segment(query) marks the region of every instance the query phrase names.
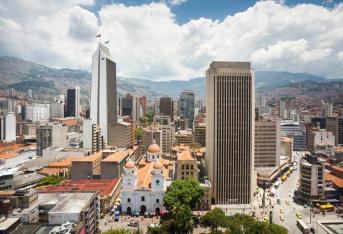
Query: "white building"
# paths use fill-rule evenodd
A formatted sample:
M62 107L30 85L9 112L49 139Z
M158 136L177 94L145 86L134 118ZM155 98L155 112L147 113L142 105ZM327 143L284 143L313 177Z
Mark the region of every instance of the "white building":
M50 104L40 103L31 103L33 104L29 104L25 105L23 109L24 113L24 120L28 121L39 122L46 122L49 120L50 116Z
M172 170L173 166L169 160L163 160L161 157L160 147L156 143L152 143L149 147L145 156L139 163L137 167L134 162L130 160L127 162L124 168L124 174L122 175L123 181L121 194L122 198L122 208L124 213L142 213L146 212L153 213L153 212L158 213L163 209L163 198L168 184L167 180L170 170Z
M55 98L53 102L51 104L51 112L50 114L51 118L64 118L64 106L65 104L64 99L64 95L60 95L60 96Z
M7 112L4 116L0 116L0 140L8 142L15 141L16 141L16 117L14 113L12 112Z
M95 124L100 127L103 134L105 144L108 144L108 137L110 130L111 126L117 123L117 106L116 99L117 95L116 82L116 65L110 56L108 47L104 46L104 45L100 43L92 58L92 76L91 97L90 116L93 124Z

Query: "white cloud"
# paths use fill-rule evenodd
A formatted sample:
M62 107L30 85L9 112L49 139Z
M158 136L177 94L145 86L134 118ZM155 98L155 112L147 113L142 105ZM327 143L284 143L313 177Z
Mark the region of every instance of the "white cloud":
M94 3L90 0L68 1L43 1L39 4L27 0L7 1L6 4L0 3L0 55L12 55L26 58L49 66L91 69L91 56L95 49L97 42L95 35L101 31L104 40L110 39L110 51L117 65L119 75L157 79L186 79L203 75L212 60L251 60L255 69L283 70L294 72L306 72L329 77L343 77L342 60L343 42L343 3L331 9L316 5L302 4L291 7L271 1L258 2L247 10L227 17L222 22L204 18L192 20L182 25L177 24L175 17L166 3L154 3L137 6L126 6L122 4L109 4L102 7L97 16L81 6Z
M169 0L169 3L172 5L180 5L188 1L186 0Z

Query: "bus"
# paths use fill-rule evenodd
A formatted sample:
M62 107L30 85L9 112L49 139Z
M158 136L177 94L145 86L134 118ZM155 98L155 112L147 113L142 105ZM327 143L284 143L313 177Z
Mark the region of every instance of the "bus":
M320 205L320 208L319 206L320 211L323 211L321 212L325 211L329 212L334 211L334 206L332 204L328 203L326 204Z
M282 182L285 182L287 179L287 175L283 175L281 178Z
M310 227L303 221L299 219L297 219L297 224L298 228L302 231L302 233L306 234L310 233Z

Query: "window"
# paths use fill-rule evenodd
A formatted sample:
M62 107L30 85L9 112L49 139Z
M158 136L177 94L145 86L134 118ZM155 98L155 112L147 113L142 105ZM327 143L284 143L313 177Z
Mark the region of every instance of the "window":
M189 165L186 165L186 169L188 170L189 169Z
M156 203L159 203L159 199L156 199Z
M191 165L191 169L193 170L193 165Z
M181 167L184 171L184 165L183 165Z
M141 201L145 202L143 201L145 201L145 197L143 195L141 198Z
M159 185L160 183L160 181L158 180L156 180L156 185Z
M130 197L129 199L128 197L127 202L130 203L131 201Z

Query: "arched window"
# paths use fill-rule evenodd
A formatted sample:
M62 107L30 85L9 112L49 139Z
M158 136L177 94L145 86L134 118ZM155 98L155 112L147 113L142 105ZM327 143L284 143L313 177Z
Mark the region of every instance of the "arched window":
M129 198L127 198L127 202L130 203L131 201L131 199Z
M145 201L145 197L143 196L141 196L141 201L145 202L143 201Z
M131 180L129 179L127 179L127 185L131 185Z
M186 170L190 169L189 168L189 165L186 165Z
M184 171L184 165L183 165L181 167Z
M156 203L159 203L159 199L156 199Z
M156 180L156 185L160 185L160 181L158 180Z

